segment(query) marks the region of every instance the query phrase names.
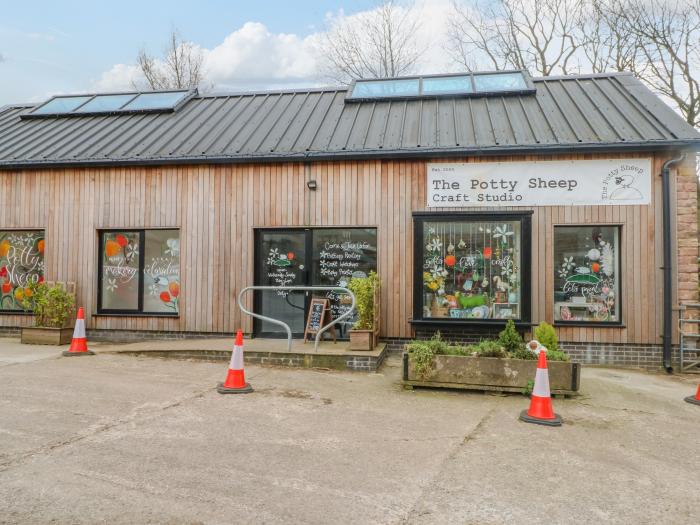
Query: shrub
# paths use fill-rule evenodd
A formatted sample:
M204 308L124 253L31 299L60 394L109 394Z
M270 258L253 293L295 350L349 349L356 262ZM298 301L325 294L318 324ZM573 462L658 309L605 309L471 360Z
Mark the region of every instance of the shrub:
M371 271L367 277L359 278L356 277L351 279L347 288L352 291L356 298L356 306L358 318L352 329L363 330L371 330L374 325L374 308L375 310L374 297L375 289L379 288L380 284L379 278L376 272Z
M513 320L508 320L504 329L504 330L499 333L498 343L509 353L515 353L524 348L524 342L521 336L516 329Z
M534 330L534 338L547 348L548 352L547 356L549 359L550 351L558 352L558 339L554 327L545 322L541 322Z
M49 286L44 283L31 283L29 286L31 293L23 299L23 306L33 312L35 316L35 325L41 327L62 328L68 319L73 313L75 300L73 295L69 293L60 285Z
M564 352L558 350L552 351L548 350L546 353L547 361L570 361L570 356Z
M409 344L406 347L411 356L416 372L421 379L425 379L428 377L433 366L434 353L429 343L416 341Z
M515 351L511 353L511 357L515 359L534 360L538 358L537 354L531 351L524 345ZM547 355L549 356L549 352Z
M497 357L502 358L507 357L507 354L499 342L491 340L483 340L478 343L469 347L469 349L479 357Z

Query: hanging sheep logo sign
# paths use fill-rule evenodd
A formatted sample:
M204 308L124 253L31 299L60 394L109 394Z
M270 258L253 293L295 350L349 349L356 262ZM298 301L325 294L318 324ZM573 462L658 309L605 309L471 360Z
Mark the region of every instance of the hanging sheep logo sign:
M431 163L427 165L427 207L475 207L585 205L649 205L651 192L651 158L634 159L611 159L521 162Z

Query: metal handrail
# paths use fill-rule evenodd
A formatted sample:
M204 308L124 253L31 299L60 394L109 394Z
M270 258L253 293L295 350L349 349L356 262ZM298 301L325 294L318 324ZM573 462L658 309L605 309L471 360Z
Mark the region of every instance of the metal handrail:
M350 308L344 313L318 331L315 340L314 351L317 351L322 334L332 326L349 317L354 311L356 304L356 298L353 292L347 288L343 287L335 286L326 287L322 286L247 286L240 291L238 297L238 305L242 312L256 318L276 324L284 327L287 333L288 341L288 352L291 353L292 345L292 334L291 329L288 324L282 321L249 311L243 305L242 298L245 293L250 290L274 290L303 291L338 291L350 295L352 300Z

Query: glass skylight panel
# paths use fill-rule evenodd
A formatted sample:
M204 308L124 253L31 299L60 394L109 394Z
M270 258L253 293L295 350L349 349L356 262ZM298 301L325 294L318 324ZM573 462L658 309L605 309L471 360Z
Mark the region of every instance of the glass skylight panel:
M479 74L474 75L475 88L476 92L518 91L529 89L521 72L503 72L505 73Z
M128 102L134 98L136 94L133 93L129 94L98 95L75 111L78 113L89 113L94 112L96 113L117 111Z
M352 98L386 98L408 96L419 96L419 79L393 79L391 80L383 80L361 81L356 81L352 94Z
M132 101L122 108L120 108L124 111L147 110L166 109L172 108L187 95L187 92L179 91L177 92L164 92L142 93Z
M473 92L471 78L468 74L463 76L428 77L422 78L422 93L426 95L435 94L458 93L469 93Z
M50 100L41 106L35 109L32 113L35 114L58 114L71 112L91 98L91 96L68 96L66 97L57 97Z

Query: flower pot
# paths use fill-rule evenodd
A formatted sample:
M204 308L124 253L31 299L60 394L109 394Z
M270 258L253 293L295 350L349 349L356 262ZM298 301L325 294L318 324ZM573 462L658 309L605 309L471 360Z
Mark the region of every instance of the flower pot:
M350 349L360 351L370 351L374 349L374 334L373 330L349 330L350 342Z
M21 331L21 343L26 344L51 345L59 346L68 344L72 341L73 328L28 327L24 327Z

